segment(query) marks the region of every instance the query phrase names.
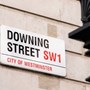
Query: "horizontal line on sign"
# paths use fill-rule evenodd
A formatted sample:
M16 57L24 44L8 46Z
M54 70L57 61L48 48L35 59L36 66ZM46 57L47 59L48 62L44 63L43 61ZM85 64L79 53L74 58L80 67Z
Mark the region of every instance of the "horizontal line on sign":
M65 68L66 68L66 67L55 65L47 63L34 60L24 58L12 55L7 55L9 54L0 53L3 55L10 56L23 59L35 62L46 64L58 67Z

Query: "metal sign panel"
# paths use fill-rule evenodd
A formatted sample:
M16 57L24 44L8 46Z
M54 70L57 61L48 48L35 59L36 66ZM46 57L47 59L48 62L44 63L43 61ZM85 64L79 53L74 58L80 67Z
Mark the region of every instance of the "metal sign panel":
M37 71L54 75L61 76L65 76L66 74L66 69L65 52L65 44L63 40L57 39L50 37L34 33L23 30L22 30L15 28L7 26L1 25L0 29L1 37L0 35L1 41L1 58L0 62L3 64L17 67L31 70Z

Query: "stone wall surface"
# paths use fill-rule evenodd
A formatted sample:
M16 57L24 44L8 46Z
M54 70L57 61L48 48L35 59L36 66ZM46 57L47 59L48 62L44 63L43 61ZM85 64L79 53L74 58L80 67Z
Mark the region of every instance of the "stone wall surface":
M74 30L83 24L81 23L80 19L81 19L80 11L80 2L77 0L22 0L0 0L0 24L1 24L17 28L32 32L41 34L47 36L53 37L55 38L62 39L65 41L66 55L66 59L67 73L66 77L59 77L51 75L43 74L44 73L35 72L28 70L20 69L12 67L5 66L0 64L0 90L90 90L90 86L88 82L85 81L85 77L86 79L90 74L90 57L86 57L84 54L83 43L78 41L73 40L68 38L68 33Z
M59 20L64 21L69 23L78 25L82 25L81 21L80 20L80 15L81 17L80 12L81 12L80 9L80 2L77 0L23 0L23 3L22 0L0 0L0 4L15 8L21 10L22 10L36 14L51 18L57 20Z

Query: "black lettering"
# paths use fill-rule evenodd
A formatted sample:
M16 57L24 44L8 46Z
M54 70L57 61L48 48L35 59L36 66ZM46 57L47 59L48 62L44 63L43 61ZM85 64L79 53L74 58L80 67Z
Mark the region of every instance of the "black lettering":
M35 46L37 45L37 40L36 36L34 40Z
M41 38L42 39L38 38L37 37L38 42L38 46L44 47L43 46L43 39Z
M19 36L18 32L14 32L14 39L15 41L19 41Z
M13 43L14 47L12 48L14 48L14 52L17 53L17 48L18 44Z
M35 57L34 52L35 54L34 49L34 48L31 48L31 56Z
M24 46L20 45L19 46L19 54L21 54L21 52L24 56Z
M29 34L28 39L29 40L28 43L34 45L34 37L32 35L32 38Z
M27 43L27 35L21 34L20 32L20 38L21 42L26 43Z
M29 57L28 51L29 53L29 47L27 46L25 46L25 55L28 55Z
M46 38L44 41L44 46L45 48L49 48L49 42Z
M12 39L13 38L13 34L12 31L8 30L7 31L7 37L8 39Z
M7 43L8 47L7 50L11 52L12 52L13 48L12 50L12 43L10 42Z
M39 57L39 53L40 49L34 49L36 50L37 58Z

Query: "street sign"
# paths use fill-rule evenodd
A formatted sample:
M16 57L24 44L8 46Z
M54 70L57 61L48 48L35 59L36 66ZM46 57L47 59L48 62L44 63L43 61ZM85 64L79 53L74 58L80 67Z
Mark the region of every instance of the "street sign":
M0 34L1 42L1 47L0 45L1 53L1 58L0 62L3 64L11 66L13 66L26 69L32 70L36 71L50 74L60 76L66 76L66 68L65 51L65 44L63 40L58 39L42 35L38 34L23 30L7 26L1 25L0 30L1 36Z

